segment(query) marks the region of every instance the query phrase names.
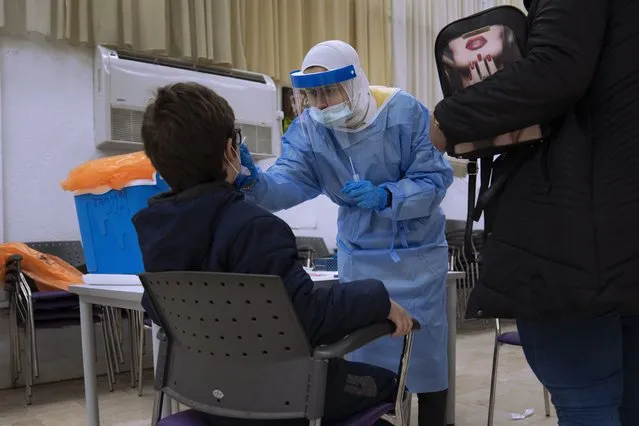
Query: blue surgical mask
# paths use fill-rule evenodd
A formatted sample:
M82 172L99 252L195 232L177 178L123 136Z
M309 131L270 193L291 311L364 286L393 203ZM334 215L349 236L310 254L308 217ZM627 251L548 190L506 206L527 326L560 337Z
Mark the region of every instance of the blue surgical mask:
M352 116L352 111L345 101L339 104L320 109L315 107L311 107L310 112L311 117L316 121L327 126L343 126L348 119Z

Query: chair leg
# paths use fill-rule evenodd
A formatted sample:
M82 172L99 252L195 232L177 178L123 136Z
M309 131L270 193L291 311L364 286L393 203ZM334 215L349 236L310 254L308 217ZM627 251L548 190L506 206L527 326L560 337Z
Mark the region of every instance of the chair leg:
M113 310L107 307L106 310L105 322L106 330L105 332L108 337L109 344L111 355L111 357L115 371L115 373L120 374L120 369L118 361L118 356L116 343L114 334L113 325ZM115 374L112 379L115 380Z
M107 357L105 360L106 365L107 369L107 377L109 377L109 388L110 392L114 392L114 385L116 381L113 362L114 364L115 360L111 360ZM109 347L108 346L108 339L106 335L104 335L103 338L103 343L105 348Z
M137 351L136 336L137 332L136 331L135 311L131 310L128 310L127 313L129 332L130 361L130 373L131 387L135 389L136 383L136 374L137 364L136 349Z
M15 327L16 332L15 339L16 345L17 369L18 375L22 373L22 358L21 360L22 347L20 337L20 333L18 324L16 322L16 329ZM17 379L19 377L16 377L16 381Z
M321 419L317 419L313 420L310 420L309 423L310 426L321 426Z
M32 376L32 381L39 376L39 365L37 352L36 330L35 326L33 306L32 303L29 303L28 308L28 315L29 319L26 325L30 330L30 341L31 359L31 363L30 367Z
M117 361L122 364L124 363L124 357L122 349L121 340L121 335L120 337L121 331L118 325L118 319L121 315L121 310L118 308L111 308L111 326L112 332L115 348L117 352Z
M544 403L545 409L545 413L546 417L550 417L551 414L550 409L550 399L548 390L544 387L543 386Z
M152 421L151 426L157 426L157 425L161 418L164 398L163 392L159 391L155 391L153 406Z
M93 344L94 342L94 363L98 364L98 355L97 342L97 338L95 338ZM94 321L93 326L93 330L94 336L97 336L96 328L96 324ZM101 320L100 322L104 321L104 311L102 311L101 316Z
M144 316L142 312L136 312L138 323L138 328L139 332L138 341L139 345L138 350L138 395L141 396L143 395L143 366L144 356L143 358L144 350L144 340L145 335L144 320Z
M107 337L107 323L106 316L102 318L101 322L103 337L104 335L104 349L105 361L107 369L107 378L109 385L109 390L113 393L114 387L114 377L112 359L111 352L109 346L109 340Z
M18 376L17 367L17 363L15 345L15 339L13 331L13 326L11 325L9 340L10 342L10 358L11 372L11 376L12 386L16 383Z
M113 308L112 313L113 311L113 326L115 341L117 347L118 355L118 359L121 364L124 364L124 356L122 348L122 337L121 322L122 310L118 308Z
M19 376L20 370L19 357L20 359L19 338L19 332L17 322L17 315L15 305L11 302L9 315L10 317L10 350L12 373L12 384L15 385Z
M411 410L412 404L413 394L407 392L405 395L405 400L403 406L403 420L402 418L403 424L400 426L409 426L411 423Z
M33 382L33 356L31 335L31 329L28 323L25 326L25 339L27 347L25 348L25 352L27 356L26 364L25 379L26 405L31 405L32 390Z
M501 345L496 339L495 341L491 378L490 393L489 400L487 425L492 426L494 418L495 397L496 391L496 383L498 368L499 352Z

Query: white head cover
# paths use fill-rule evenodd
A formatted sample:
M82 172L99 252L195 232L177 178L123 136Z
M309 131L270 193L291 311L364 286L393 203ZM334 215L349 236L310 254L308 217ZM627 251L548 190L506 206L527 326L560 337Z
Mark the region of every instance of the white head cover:
M370 121L377 111L377 106L375 100L370 93L369 82L361 67L359 57L354 48L345 42L337 40L323 41L311 48L305 57L302 64L301 71L304 72L309 68L315 66L324 68L329 71L351 65L354 66L357 74L354 83L349 89L353 91L359 91L360 95L355 97L356 93L347 93L350 99L357 99L356 104L350 106L354 114L345 122L345 127L350 128L356 128Z

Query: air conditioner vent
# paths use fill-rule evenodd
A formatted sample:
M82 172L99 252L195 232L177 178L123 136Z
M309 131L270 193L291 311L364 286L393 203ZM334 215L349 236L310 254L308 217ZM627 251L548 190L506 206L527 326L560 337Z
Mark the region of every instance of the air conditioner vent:
M141 131L143 115L142 111L137 110L111 107L111 132L113 141L118 141L138 143L142 143Z

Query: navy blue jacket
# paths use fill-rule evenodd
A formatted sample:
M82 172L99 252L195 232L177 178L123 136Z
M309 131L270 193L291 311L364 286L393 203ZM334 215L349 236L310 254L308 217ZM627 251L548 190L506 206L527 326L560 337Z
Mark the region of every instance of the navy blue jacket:
M387 319L390 308L389 296L383 284L377 280L364 280L326 288L314 289L314 284L298 259L295 236L284 221L245 199L243 194L230 185L221 182L204 184L178 194L163 194L149 201L149 206L134 216L133 220L137 233L146 272L179 271L202 271L273 275L281 276L299 318L313 346L334 342L355 330ZM148 298L144 296L143 305L153 320L157 322Z

